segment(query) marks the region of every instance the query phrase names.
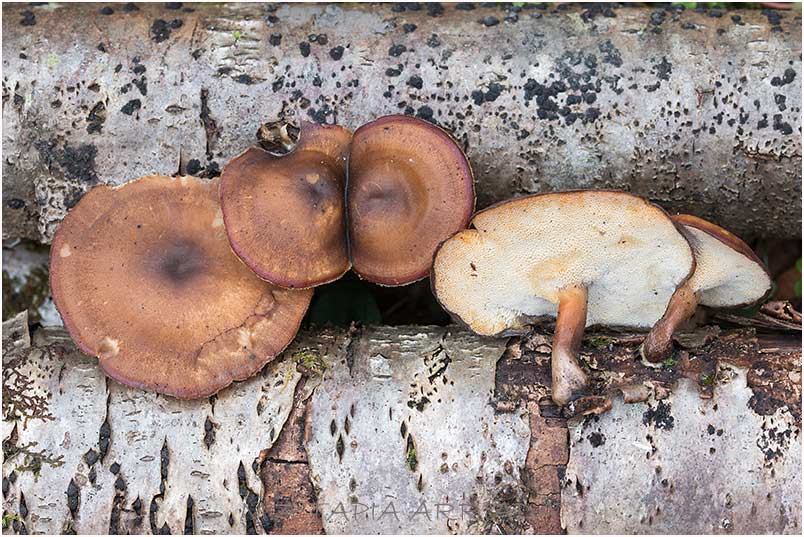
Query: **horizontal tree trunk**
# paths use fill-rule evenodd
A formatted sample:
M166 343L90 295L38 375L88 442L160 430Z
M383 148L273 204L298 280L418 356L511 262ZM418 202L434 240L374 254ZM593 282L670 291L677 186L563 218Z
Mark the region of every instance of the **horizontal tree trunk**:
M3 170L3 237L50 241L56 224L88 188L97 183L118 184L149 173L215 175L228 160L254 143L259 124L295 114L309 120L336 121L352 129L380 115L401 112L425 117L449 130L465 148L476 174L479 207L519 194L574 188L616 188L651 197L667 209L704 216L744 236L799 237L801 206L801 60L800 11L692 11L571 6L458 7L454 5L398 8L391 5L187 5L182 8L160 3L127 8L86 5L5 5L3 20Z
M123 532L266 533L442 533L453 532L622 533L800 532L801 442L801 348L796 338L757 338L749 330L726 332L713 340L711 329L686 335L676 364L654 371L633 359L641 335L589 334L581 354L590 367L593 393L562 411L549 401L549 338L540 330L523 339L495 340L444 327L384 327L303 333L287 352L258 376L227 389L206 401L184 402L124 387L103 377L93 359L80 354L61 330L40 328L29 337L25 313L3 325L3 502L5 531L103 533ZM630 400L648 400L624 405L620 393Z

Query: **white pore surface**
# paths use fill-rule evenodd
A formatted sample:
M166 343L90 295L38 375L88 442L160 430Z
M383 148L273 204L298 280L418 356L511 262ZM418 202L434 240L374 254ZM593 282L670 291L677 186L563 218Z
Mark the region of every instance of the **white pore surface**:
M700 291L699 304L712 307L728 307L755 302L763 297L771 285L771 280L763 268L755 261L730 247L706 232L691 226L684 226L690 234L690 241L695 252L697 264L694 274L690 279L690 284L695 291Z
M587 286L589 291L587 325L600 324L614 326L649 327L661 317L672 294L690 272L693 261L691 248L666 214L657 207L637 197L616 192L575 192L548 194L515 200L478 214L473 220L474 229L462 231L444 243L434 262L434 287L439 300L447 309L460 317L476 332L486 335L522 328L529 316L556 316L560 289L572 286Z

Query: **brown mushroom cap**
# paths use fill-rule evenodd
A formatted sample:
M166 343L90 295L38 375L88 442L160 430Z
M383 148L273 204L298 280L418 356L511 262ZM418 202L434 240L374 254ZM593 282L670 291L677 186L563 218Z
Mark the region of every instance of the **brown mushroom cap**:
M426 277L430 271L433 254L439 243L457 231L466 227L474 207L475 198L471 168L462 151L447 133L425 121L406 116L391 115L380 118L361 127L355 132L350 155L346 197L349 226L349 246L353 268L362 278L384 285L402 285Z
M763 263L746 243L728 231L710 222L691 215L677 215L672 217L675 222L683 226L688 234L697 262L696 269L689 282L691 289L699 295L698 303L705 306L722 308L747 306L762 300L771 289L771 279Z
M149 389L182 398L198 398L213 394L234 381L254 375L293 340L313 292L285 290L260 280L230 251L217 199L217 182L203 182L191 177L148 176L116 188L100 186L87 193L62 222L54 238L51 252L50 277L54 301L72 338L85 353L99 357L100 366L111 377L127 385Z
M344 184L348 151L352 133L342 127L303 123L301 127L301 138L291 153L282 157L276 157L259 148L250 148L225 166L221 179L220 198L226 229L233 250L260 277L275 284L291 288L308 288L335 280L349 270L344 209Z
M432 280L435 293L442 306L481 335L493 335L522 332L535 317L556 317L562 291L579 285L588 288L588 310L585 325L648 327L661 317L671 295L693 270L694 260L690 246L663 209L627 193L600 191L576 191L571 192L538 194L509 201L479 212L472 219L473 229L461 231L443 243L435 255Z

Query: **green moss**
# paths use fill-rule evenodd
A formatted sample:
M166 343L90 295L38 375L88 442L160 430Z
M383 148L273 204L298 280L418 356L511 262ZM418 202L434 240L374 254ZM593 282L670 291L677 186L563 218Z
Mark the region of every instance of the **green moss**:
M612 338L604 336L599 336L590 339L589 344L593 347L597 349L602 349L607 347L613 342Z
M405 461L406 465L411 471L415 471L417 469L418 463L417 455L415 446L413 443L409 443L407 448Z
M703 386L710 386L715 384L715 379L714 375L707 373L702 373L700 376L700 384Z
M329 365L320 355L315 349L304 349L296 353L293 356L297 364L307 371L319 376L323 374L326 369L328 369Z
M677 360L673 357L669 357L671 358L668 358L662 362L663 367L668 368L668 369L673 367L677 364Z
M36 445L34 442L19 446L8 440L3 443L3 453L6 461L22 455L22 462L16 466L15 470L20 473L28 471L32 473L37 480L45 464L54 468L64 465L63 455L55 456L48 454L45 450L35 451L30 448Z
M2 516L2 527L4 530L9 528L14 521L22 521L21 516L16 513L7 513Z

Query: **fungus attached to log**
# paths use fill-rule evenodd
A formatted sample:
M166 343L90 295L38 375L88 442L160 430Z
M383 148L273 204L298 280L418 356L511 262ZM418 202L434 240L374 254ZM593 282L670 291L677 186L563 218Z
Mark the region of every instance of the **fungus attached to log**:
M601 191L577 191L536 195L509 201L479 212L472 219L473 228L459 232L442 244L436 252L432 275L433 289L440 303L459 320L478 334L496 336L526 332L529 324L547 317L556 317L552 359L553 398L557 404L566 404L587 384L587 377L576 357L584 327L594 325L649 327L660 318L672 294L691 274L695 263L690 246L668 215L658 207L630 194Z
M690 279L674 293L663 316L650 331L641 348L641 353L647 361L657 363L665 359L672 351L672 337L677 328L694 314L698 304L715 308L733 308L750 306L764 299L771 290L771 279L763 263L745 242L725 229L700 218L689 215L676 215L671 218L683 229L693 249L696 260L696 268Z
M308 288L335 280L349 270L344 203L346 164L352 133L343 127L302 123L300 140L289 154L279 158L260 148L250 148L227 164L221 177L220 200L226 229L233 250L260 277L275 284L290 288Z
M454 233L466 227L474 207L475 198L471 168L461 149L445 131L425 121L411 117L391 115L380 118L361 127L355 133L349 159L349 174L347 186L347 202L350 254L354 270L363 278L384 285L403 285L426 277L430 271L433 255L439 243Z
M205 182L189 177L148 176L116 188L102 186L91 190L65 218L55 236L51 251L50 274L53 299L73 340L85 353L99 357L100 366L109 376L125 384L184 398L197 398L212 395L235 380L242 380L254 374L285 348L294 337L313 293L280 289L257 278L230 250L217 200L217 181Z

